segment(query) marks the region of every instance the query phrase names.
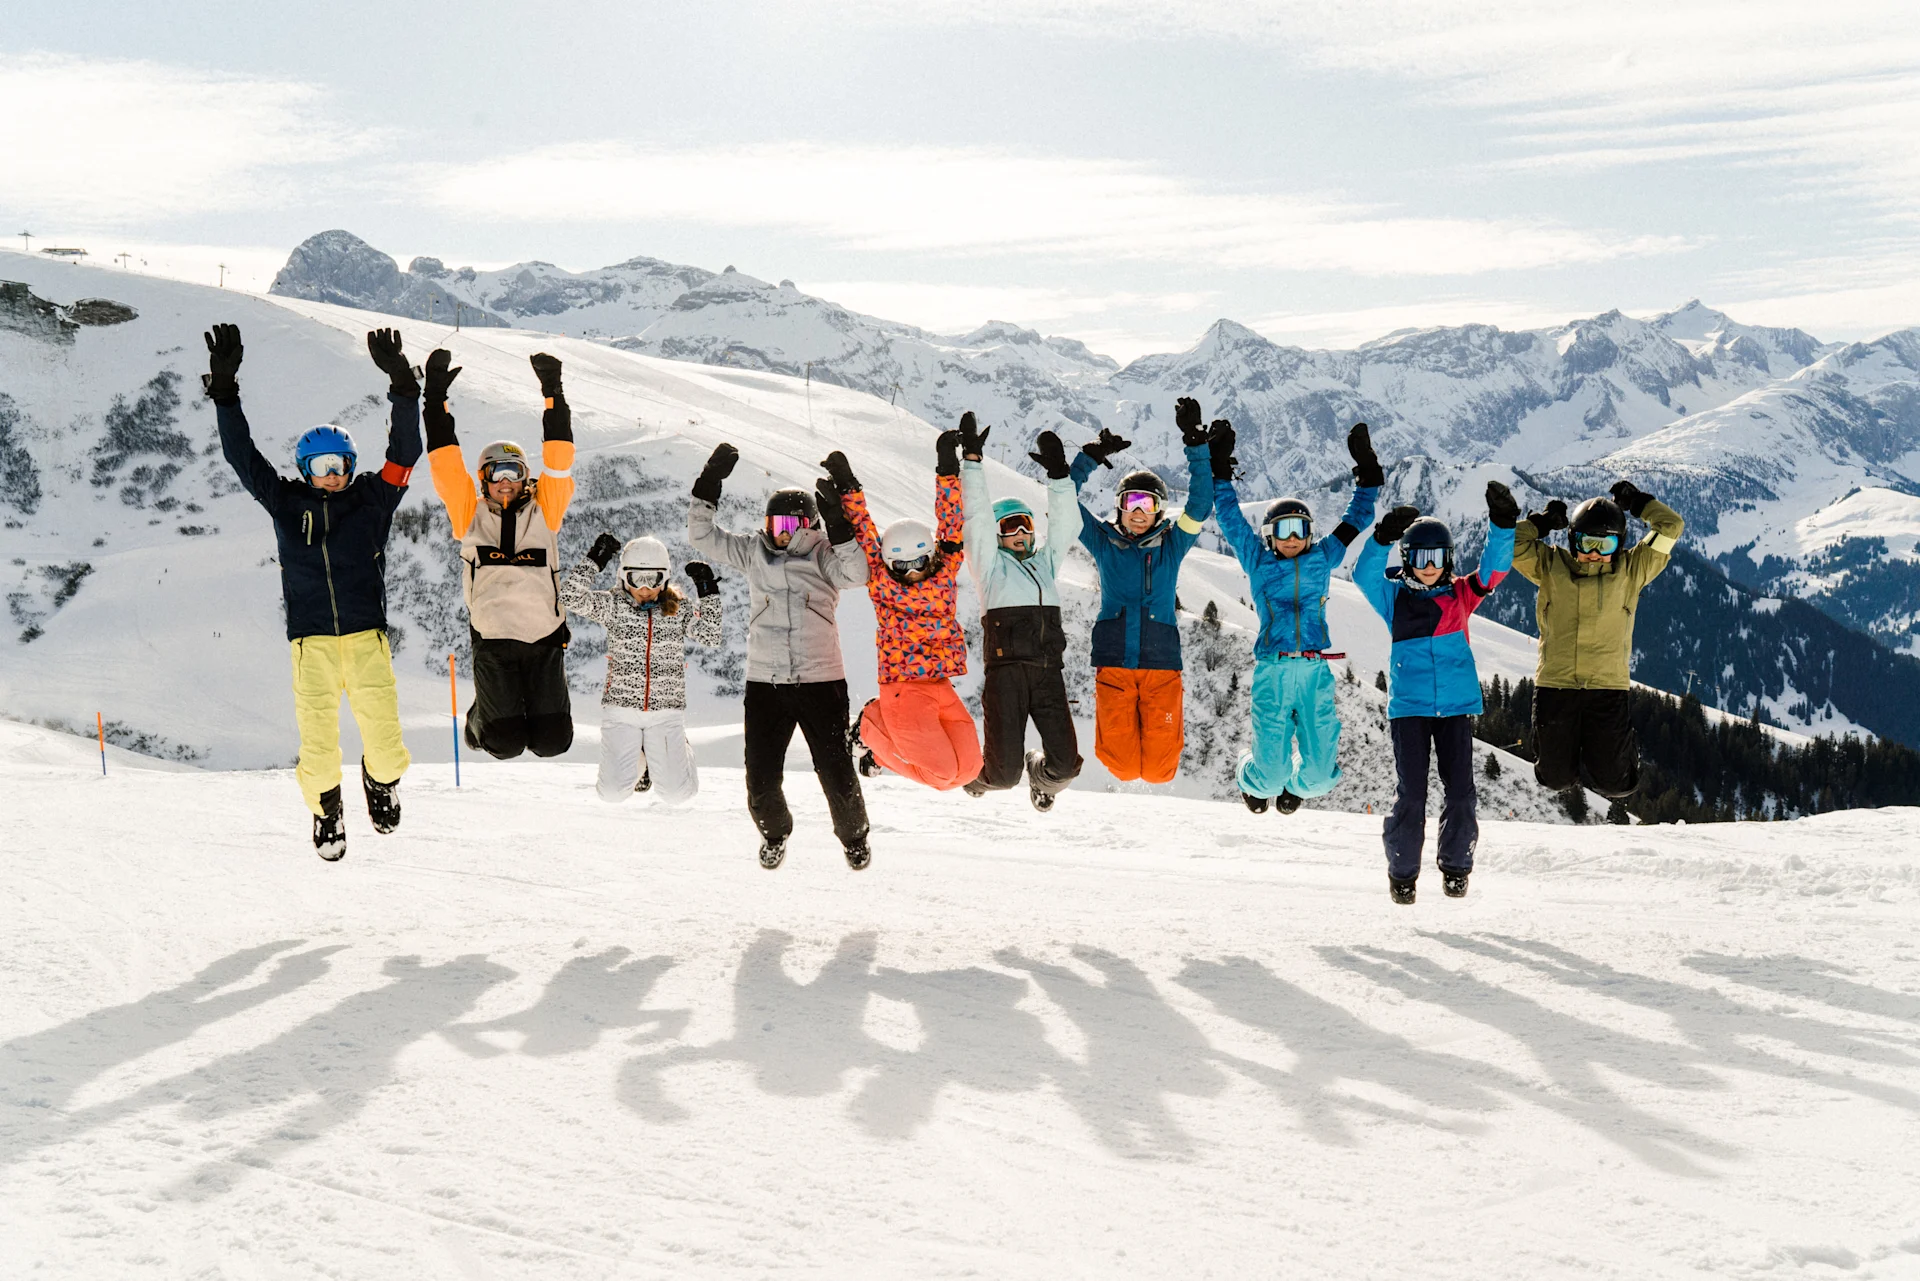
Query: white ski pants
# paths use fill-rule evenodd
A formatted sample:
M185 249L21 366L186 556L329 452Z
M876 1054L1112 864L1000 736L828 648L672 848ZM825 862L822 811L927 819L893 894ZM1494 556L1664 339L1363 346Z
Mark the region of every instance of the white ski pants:
M697 772L685 732L685 714L683 710L643 711L603 705L601 727L602 750L597 780L598 796L614 804L631 798L643 770L651 774L651 794L667 805L692 799L699 789Z

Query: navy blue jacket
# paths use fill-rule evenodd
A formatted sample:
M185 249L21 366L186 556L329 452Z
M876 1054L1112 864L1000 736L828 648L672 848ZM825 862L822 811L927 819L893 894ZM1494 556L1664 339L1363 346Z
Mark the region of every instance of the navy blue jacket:
M378 472L361 471L342 491L330 494L301 479L285 479L254 445L239 400L215 405L223 453L249 494L265 508L275 524L289 640L318 635L341 635L386 628L384 554L394 512L405 494L412 469L422 454L419 399L389 396L393 406L385 464Z
M1482 692L1470 645L1469 618L1506 575L1511 567L1515 533L1489 524L1485 549L1475 574L1426 589L1404 574L1396 577L1387 567L1388 547L1368 538L1355 567L1354 581L1378 614L1389 624L1392 634L1389 718L1479 715L1483 710Z

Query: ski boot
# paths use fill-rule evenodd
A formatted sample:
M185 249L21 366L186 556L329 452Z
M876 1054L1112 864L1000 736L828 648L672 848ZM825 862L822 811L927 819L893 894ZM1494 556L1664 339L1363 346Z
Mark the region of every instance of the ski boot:
M1395 904L1404 905L1413 905L1416 900L1416 880L1395 878L1389 875L1390 896Z
M1451 898L1463 898L1467 895L1469 871L1449 869L1441 867L1444 895Z
M978 778L961 786L962 790L969 796L975 799L983 797L989 789Z
M1291 815L1300 808L1303 798L1295 795L1288 791L1283 790L1279 797L1275 798L1274 804L1277 813L1284 815Z
M343 809L340 786L336 786L321 795L322 814L313 817L313 840L316 854L325 861L337 861L343 858L346 852Z
M392 783L381 783L373 780L368 772L363 757L362 766L363 788L370 820L376 832L384 834L393 832L400 823L401 809L398 793L398 780Z
M642 772L634 788L634 793L643 793L651 789L650 768L643 766Z
M1242 792L1242 799L1247 809L1254 814L1264 814L1269 809L1269 799Z
M860 776L868 778L877 777L884 772L871 750L865 746L860 737L860 728L863 723L866 709L872 707L878 699L874 699L864 706L860 714L852 719L848 726L847 737L848 748Z
M855 871L864 870L870 863L871 853L867 838L863 835L845 844L843 851L848 866Z
M764 838L759 853L759 864L766 870L775 870L782 864L786 851L787 838Z
M1056 794L1043 788L1040 781L1040 772L1044 766L1045 757L1043 751L1033 750L1026 754L1025 760L1029 782L1030 802L1035 809L1042 813L1050 812L1056 800Z

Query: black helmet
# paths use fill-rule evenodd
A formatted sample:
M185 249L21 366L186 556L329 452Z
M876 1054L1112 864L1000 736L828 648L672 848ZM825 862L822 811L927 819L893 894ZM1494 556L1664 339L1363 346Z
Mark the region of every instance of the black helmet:
M1163 479L1151 470L1141 469L1129 473L1120 479L1115 491L1116 521L1124 514L1124 508L1121 504L1122 497L1128 493L1150 493L1156 497L1156 514L1167 506L1170 491Z
M818 517L813 495L805 490L797 488L783 488L775 491L767 498L766 515L770 517L780 515L805 517L810 526L817 523Z
M1312 535L1312 519L1310 510L1306 504L1297 498L1282 498L1271 503L1263 514L1260 530L1263 541L1271 542L1275 536L1274 531L1276 524L1284 518L1295 517L1303 522L1301 537L1310 540Z
M1443 581L1452 575L1454 546L1452 535L1447 525L1435 517L1420 517L1409 524L1400 541L1403 569L1412 569L1415 564L1414 552L1440 550L1445 554L1441 564Z
M1615 500L1602 496L1588 499L1575 508L1568 523L1571 533L1601 536L1612 534L1624 539L1628 529L1625 514Z

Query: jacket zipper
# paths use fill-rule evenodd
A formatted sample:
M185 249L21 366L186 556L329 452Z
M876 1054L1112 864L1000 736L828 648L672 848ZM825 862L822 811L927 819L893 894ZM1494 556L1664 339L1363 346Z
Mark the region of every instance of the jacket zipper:
M1295 626L1296 635L1295 654L1301 652L1302 648L1301 616L1300 611L1300 582L1299 557L1295 556L1293 560L1293 587Z
M328 541L330 533L330 507L323 499L323 531L321 543L324 569L327 580L329 596L336 636L341 634L336 592L331 571L330 551Z
M643 671L643 710L650 710L651 670L651 648L653 636L653 626L654 616L653 611L648 611L647 620L647 630Z

